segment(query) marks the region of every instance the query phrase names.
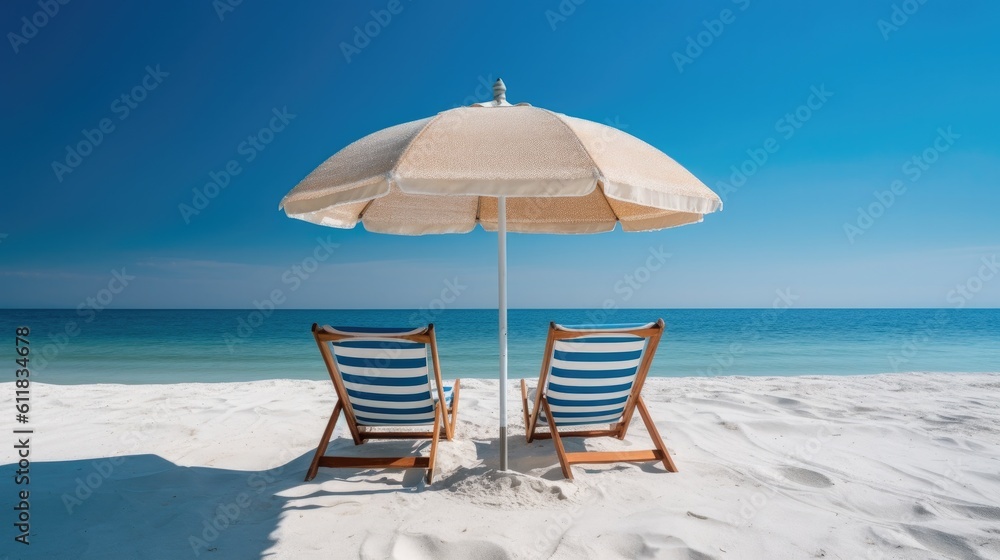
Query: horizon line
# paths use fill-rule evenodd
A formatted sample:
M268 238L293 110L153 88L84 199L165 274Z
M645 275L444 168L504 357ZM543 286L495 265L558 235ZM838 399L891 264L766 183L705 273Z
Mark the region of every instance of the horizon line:
M783 307L779 308L769 307L617 307L612 310L673 310L677 311L692 310L760 310L779 309L783 311L804 310L948 310L952 311L971 310L1000 310L1000 307L979 307L969 306L960 308L950 307L927 307L923 306L911 307L896 306L892 307L834 307ZM264 311L255 307L118 307L95 310L89 306L85 308L92 311ZM269 310L270 312L283 311L428 311L428 308L412 307L347 307L335 308L317 307L313 308L299 307L289 307ZM600 307L509 307L508 311L544 311L555 310L584 311L605 310ZM0 307L0 311L77 311L81 308L61 307ZM449 311L487 311L498 310L498 307L455 307L457 308L429 309L437 314Z

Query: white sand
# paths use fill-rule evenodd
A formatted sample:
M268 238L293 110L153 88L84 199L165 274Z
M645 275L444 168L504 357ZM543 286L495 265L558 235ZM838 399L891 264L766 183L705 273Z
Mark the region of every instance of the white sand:
M511 465L518 474L497 472L495 382L468 380L463 385L457 440L442 443L434 485L424 485L421 472L322 470L312 483L301 482L334 399L329 382L291 381L216 384L59 386L35 384L33 388L30 548L13 543L13 445L3 443L2 525L6 527L0 553L15 558L590 558L814 558L1000 558L1000 375L909 374L860 377L651 379L644 394L681 471L670 475L658 465L577 466L575 482L564 482L550 441L525 444L519 405L511 409ZM398 442L352 446L341 422L332 446L344 453L382 454L387 449L407 451L413 444ZM587 440L589 449L618 449L648 445L643 426L636 417L626 440ZM4 432L11 440L13 384L2 383ZM512 383L511 402L520 402ZM222 529L206 528L213 518Z

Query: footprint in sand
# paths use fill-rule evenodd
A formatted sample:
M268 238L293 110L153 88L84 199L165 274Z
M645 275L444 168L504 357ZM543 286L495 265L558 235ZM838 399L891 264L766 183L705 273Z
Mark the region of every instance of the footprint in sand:
M814 471L797 467L783 467L782 471L786 479L796 483L815 488L825 488L833 486L833 482L829 478L822 474Z
M934 513L922 504L916 504L912 507L912 511L914 518L936 517Z
M720 424L721 425L728 430L734 431L738 431L740 430L739 426L735 423L728 421L721 421Z
M560 500L565 500L567 497L559 486L550 486L540 481L532 481L530 484L530 488L541 495L548 494L554 496Z

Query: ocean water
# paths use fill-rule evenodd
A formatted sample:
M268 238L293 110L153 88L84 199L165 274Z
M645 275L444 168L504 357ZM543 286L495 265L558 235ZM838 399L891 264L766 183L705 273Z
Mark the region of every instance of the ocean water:
M496 378L498 354L496 310L276 310L266 317L254 310L109 310L80 313L74 310L0 310L0 356L13 367L16 327L30 327L32 380L58 384L212 382L282 378L327 379L327 375L310 332L311 324L415 327L432 321L436 326L444 377ZM509 374L511 378L537 377L549 321L568 324L665 320L668 328L652 367L653 376L779 375L842 375L921 371L946 372L1000 372L1000 310L992 309L680 309L617 309L609 317L599 310L510 310L509 315Z

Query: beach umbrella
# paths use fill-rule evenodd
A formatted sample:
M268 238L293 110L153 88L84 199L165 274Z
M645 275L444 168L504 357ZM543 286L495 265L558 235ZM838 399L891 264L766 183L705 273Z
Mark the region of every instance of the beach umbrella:
M611 231L619 222L624 231L648 231L701 222L703 215L722 209L721 199L683 167L656 148L616 128L520 103L508 104L504 82L496 80L493 101L449 109L431 117L386 128L350 144L322 163L285 196L280 206L289 217L338 228L353 228L360 221L368 231L401 235L415 235L470 232L478 223L487 231L498 231L500 468L507 470L507 301L506 233L593 233Z

